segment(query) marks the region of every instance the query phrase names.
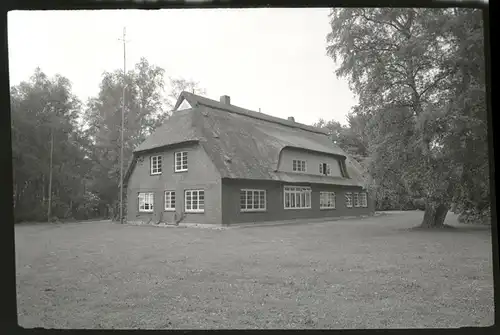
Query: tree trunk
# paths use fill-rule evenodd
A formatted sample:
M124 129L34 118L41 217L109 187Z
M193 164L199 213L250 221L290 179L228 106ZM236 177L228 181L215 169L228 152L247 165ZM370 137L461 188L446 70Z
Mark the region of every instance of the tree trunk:
M46 199L45 181L45 176L46 175L42 174L42 206L45 205Z
M50 151L50 156L49 175L48 195L48 202L47 217L47 221L50 222L51 216L52 195L52 169L53 149L53 131L51 131Z
M443 227L445 219L449 209L447 205L441 204L431 203L427 203L426 206L423 220L421 224L422 227L431 228L436 228Z

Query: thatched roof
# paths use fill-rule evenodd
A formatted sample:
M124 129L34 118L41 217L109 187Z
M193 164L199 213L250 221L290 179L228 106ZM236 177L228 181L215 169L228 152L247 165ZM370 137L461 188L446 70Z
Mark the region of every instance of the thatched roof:
M134 157L144 152L171 145L191 141L199 141L219 171L222 178L241 179L276 180L295 182L364 186L364 179L358 167L353 164L347 154L331 141L327 132L322 129L248 110L232 105L226 104L189 93L184 91L179 98L175 108L179 107L184 99L189 102L192 108L185 110L174 111L172 116L148 138L134 150ZM304 174L288 173L277 171L278 164L281 151L288 147L298 148L311 151L325 153L342 159L346 158L347 170L350 178L339 178Z

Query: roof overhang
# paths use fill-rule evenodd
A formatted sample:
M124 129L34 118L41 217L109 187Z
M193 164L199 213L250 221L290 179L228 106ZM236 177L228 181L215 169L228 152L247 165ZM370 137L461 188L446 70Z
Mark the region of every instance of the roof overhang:
M133 153L138 155L155 152L160 151L171 148L176 147L183 145L186 145L199 143L200 139L194 139L192 140L182 141L156 147L142 150L134 150Z

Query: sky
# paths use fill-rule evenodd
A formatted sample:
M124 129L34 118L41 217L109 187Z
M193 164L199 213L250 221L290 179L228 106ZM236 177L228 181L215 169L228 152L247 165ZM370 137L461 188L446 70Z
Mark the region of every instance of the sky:
M97 94L103 72L123 68L123 45L120 39L126 26L126 66L130 70L143 56L151 63L164 68L167 76L181 77L199 82L207 97L216 100L222 95L229 95L234 105L283 118L293 116L297 122L312 124L321 118L346 123L346 116L356 101L354 94L349 90L347 80L335 76L336 64L326 54L326 36L329 31L329 9L313 8L291 9L210 9L126 10L62 11L13 11L8 13L8 40L10 85L16 85L29 78L38 66L49 76L59 73L72 81L74 93L83 101Z

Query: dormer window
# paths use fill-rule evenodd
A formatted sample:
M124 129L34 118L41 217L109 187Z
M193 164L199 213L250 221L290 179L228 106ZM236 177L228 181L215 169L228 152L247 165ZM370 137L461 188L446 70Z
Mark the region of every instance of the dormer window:
M155 175L163 173L162 172L162 156L151 156L150 163L150 167L151 175Z
M323 175L331 175L331 171L330 164L324 163L320 163L319 166L319 173Z
M306 172L306 161L304 160L293 160L292 165L292 171L297 172Z
M184 152L176 152L175 155L175 172L183 172L188 170L188 152L186 151L182 151Z

